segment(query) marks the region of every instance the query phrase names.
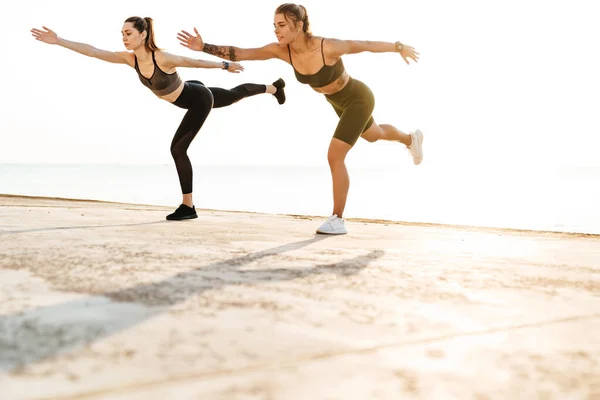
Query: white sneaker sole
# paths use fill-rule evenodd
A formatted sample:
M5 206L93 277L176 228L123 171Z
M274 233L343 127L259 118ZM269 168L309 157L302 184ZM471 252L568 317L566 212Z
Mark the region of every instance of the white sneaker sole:
M345 229L342 231L332 231L322 230L321 227L316 230L317 235L318 234L337 235L342 235L347 233L347 230Z
M422 132L418 129L413 132L413 138L417 137L416 138L418 142L412 145L417 145L418 150L421 155L420 157L413 157L413 161L414 165L418 165L422 162L423 158L423 151L422 146L423 140L423 136Z
M346 232L324 232L326 231L317 230L316 233L318 234L335 235L342 235L347 234L347 230Z

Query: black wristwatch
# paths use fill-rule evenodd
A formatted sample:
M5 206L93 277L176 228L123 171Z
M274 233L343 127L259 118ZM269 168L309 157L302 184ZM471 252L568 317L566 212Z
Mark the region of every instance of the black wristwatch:
M226 61L224 61L222 62L223 66L223 69L228 70L230 65L230 63Z
M403 45L400 41L396 41L398 42L395 42L396 47L396 51L399 52L401 52L402 51L404 46Z

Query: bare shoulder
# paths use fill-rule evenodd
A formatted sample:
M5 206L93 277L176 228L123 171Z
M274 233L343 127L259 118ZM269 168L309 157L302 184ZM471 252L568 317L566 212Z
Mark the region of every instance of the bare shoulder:
M183 57L163 50L155 50L154 54L156 62L160 68L164 70L168 73L172 73L177 65L181 65Z
M327 45L337 45L341 44L345 42L345 40L336 38L326 37L321 39L324 39L324 46Z
M164 62L171 59L174 55L166 51L162 50L156 50L154 53L155 60L160 63L160 62Z
M346 41L341 39L335 38L324 37L320 37L318 41L322 41L324 50L325 49L332 49L343 45Z
M333 38L320 38L323 44L323 50L324 54L334 59L339 57L347 52L347 45L348 47L347 41L341 39Z

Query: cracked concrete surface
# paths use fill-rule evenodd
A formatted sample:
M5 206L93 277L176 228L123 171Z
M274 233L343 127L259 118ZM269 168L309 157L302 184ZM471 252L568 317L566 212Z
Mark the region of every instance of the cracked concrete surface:
M198 220L168 223L163 217L172 210L162 207L7 196L0 196L0 399L9 399L402 399L600 399L600 236L349 220L349 235L334 237L314 236L319 218L199 210Z

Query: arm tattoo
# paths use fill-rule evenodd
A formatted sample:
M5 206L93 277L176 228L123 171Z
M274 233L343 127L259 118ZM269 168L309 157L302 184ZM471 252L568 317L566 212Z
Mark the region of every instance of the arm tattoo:
M237 59L235 52L235 47L231 46L229 48L229 57L231 61L236 61Z
M221 58L228 59L232 61L236 61L237 57L235 53L235 47L231 46L228 47L224 46L219 46L206 43L205 42L203 50L204 52Z
M224 47L220 47L212 44L205 43L203 49L204 52L219 57L224 58L225 55L224 51Z

